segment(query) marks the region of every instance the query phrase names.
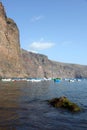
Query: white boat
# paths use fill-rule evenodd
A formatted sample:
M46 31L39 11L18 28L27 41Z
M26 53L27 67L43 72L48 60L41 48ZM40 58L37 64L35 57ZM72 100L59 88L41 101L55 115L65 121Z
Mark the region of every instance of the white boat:
M1 81L6 82L10 82L11 80L11 78L4 78L2 79L1 80Z
M69 82L75 82L75 80L74 79L70 79Z
M30 78L32 79L28 79L25 81L36 82L41 82L43 80L41 79L36 79Z

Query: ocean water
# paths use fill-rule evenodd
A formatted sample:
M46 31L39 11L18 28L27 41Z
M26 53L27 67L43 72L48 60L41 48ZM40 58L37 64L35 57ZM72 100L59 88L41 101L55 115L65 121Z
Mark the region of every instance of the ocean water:
M87 130L87 80L83 80L80 82L74 82L70 83L67 81L62 81L59 83L55 83L52 81L46 81L37 83L27 82L10 82L8 83L4 82L0 82L0 130ZM82 109L82 111L77 113L73 113L63 109L57 108L59 109L54 108L47 103L47 100L50 99L57 97L62 97L60 96L65 96L70 100L73 102L77 103Z

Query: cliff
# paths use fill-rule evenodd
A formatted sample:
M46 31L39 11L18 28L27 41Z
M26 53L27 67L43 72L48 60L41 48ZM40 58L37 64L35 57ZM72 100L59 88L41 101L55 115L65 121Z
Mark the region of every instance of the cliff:
M3 6L1 2L0 3L0 76L5 77L16 77L20 76L18 77L25 75L25 71L22 65L21 56L20 44L19 37L19 31L17 26L15 22L11 19L6 16L6 13Z
M30 77L47 77L45 78L54 77L68 78L72 77L70 78L78 78L87 77L87 66L80 65L74 64L70 64L58 62L50 60L49 60L47 56L40 54L38 54L30 52L27 51L22 49L23 64L27 71L27 75Z
M8 18L5 11L3 6L1 2L0 3L0 76L3 77L39 77L47 77L45 78L54 77L60 77L64 78L71 77L87 77L87 66L83 66L79 65L62 63L61 62L57 62L50 60L49 60L47 56L41 54L37 54L30 52L27 51L20 48L19 32L18 28L16 24L12 19Z

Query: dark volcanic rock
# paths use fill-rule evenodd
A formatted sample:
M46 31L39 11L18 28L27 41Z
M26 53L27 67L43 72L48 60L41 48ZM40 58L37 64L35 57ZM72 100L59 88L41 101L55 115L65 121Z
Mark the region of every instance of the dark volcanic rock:
M64 108L69 110L73 112L76 112L81 111L81 108L76 104L68 100L69 99L65 97L61 97L59 98L55 98L48 101L50 105L51 104L53 107L60 108Z

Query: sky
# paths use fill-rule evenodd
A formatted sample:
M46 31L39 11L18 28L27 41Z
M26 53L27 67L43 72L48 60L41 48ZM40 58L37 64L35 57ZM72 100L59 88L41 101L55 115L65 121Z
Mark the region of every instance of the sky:
M52 60L60 62L76 64L87 65L87 0L0 0L3 4L5 8L7 16L13 19L16 23L19 29L20 35L20 40L21 48L26 49L24 50L32 51L36 53L44 54L44 55L48 56L49 59Z

